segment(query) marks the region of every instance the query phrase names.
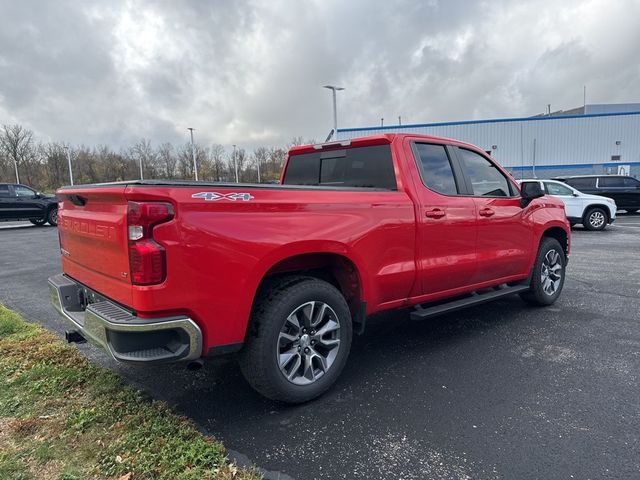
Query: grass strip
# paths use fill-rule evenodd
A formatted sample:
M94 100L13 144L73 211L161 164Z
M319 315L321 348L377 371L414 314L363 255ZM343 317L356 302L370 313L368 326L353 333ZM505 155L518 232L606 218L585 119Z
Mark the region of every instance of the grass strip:
M190 419L175 414L162 402L150 400L137 389L125 385L116 374L88 361L76 349L66 345L55 336L39 326L25 322L18 314L0 305L0 479L31 480L69 480L92 479L135 480L152 479L165 480L256 480L260 478L257 472L238 468L228 461L222 443L200 433Z

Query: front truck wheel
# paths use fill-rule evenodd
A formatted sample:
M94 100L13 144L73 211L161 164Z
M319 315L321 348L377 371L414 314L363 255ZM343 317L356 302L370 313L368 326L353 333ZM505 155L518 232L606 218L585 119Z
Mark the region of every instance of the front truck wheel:
M532 274L530 290L520 294L521 298L527 302L533 305L545 306L553 304L559 296L562 290L565 278L566 257L563 248L555 238L543 237L540 244Z
M287 403L300 403L308 401L322 394L336 381L346 362L350 349L352 337L352 323L350 311L342 294L331 284L313 277L291 276L277 281L259 295L253 309L246 341L240 356L240 365L244 376L254 389L270 399Z

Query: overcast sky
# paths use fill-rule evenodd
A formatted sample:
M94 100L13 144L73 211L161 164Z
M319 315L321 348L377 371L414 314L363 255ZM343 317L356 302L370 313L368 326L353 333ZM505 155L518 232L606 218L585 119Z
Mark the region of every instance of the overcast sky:
M147 137L155 144L166 141L179 143L187 140L187 127L194 127L197 141L247 147L282 145L296 135L323 141L332 126L331 93L321 87L329 82L347 88L337 97L340 127L371 126L385 118L385 124L395 124L400 114L404 124L530 115L543 112L549 102L556 111L582 105L584 84L587 88L587 103L640 102L640 0L559 1L555 0L427 1L294 1L61 1L0 0L0 123L19 123L34 130L39 138L92 145L97 143L121 147Z

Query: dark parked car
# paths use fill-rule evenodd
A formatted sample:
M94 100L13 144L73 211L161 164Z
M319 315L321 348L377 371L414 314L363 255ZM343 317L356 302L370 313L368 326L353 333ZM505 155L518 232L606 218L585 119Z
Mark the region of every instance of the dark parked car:
M615 201L619 209L625 210L629 213L634 213L640 210L640 180L629 176L613 175L586 175L584 176L557 177L553 179L558 180L563 182L584 193L599 195L611 198Z
M48 223L56 227L58 205L56 195L51 195L43 194L23 185L0 183L0 221L5 221L28 220L35 225L41 226Z

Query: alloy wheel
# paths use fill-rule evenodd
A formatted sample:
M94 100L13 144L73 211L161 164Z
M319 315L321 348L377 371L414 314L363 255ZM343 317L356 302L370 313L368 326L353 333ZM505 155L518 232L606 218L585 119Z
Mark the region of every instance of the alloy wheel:
M593 211L589 216L589 222L591 226L592 227L596 229L602 227L602 226L605 222L605 217L603 213L599 211Z
M307 385L313 383L319 379L330 369L336 358L340 347L340 322L334 310L326 303L319 301L311 301L298 306L286 319L278 337L277 361L281 372L289 382L299 385Z
M542 288L546 295L553 296L558 291L562 279L563 271L561 256L557 250L553 249L547 252L542 263L541 276Z

